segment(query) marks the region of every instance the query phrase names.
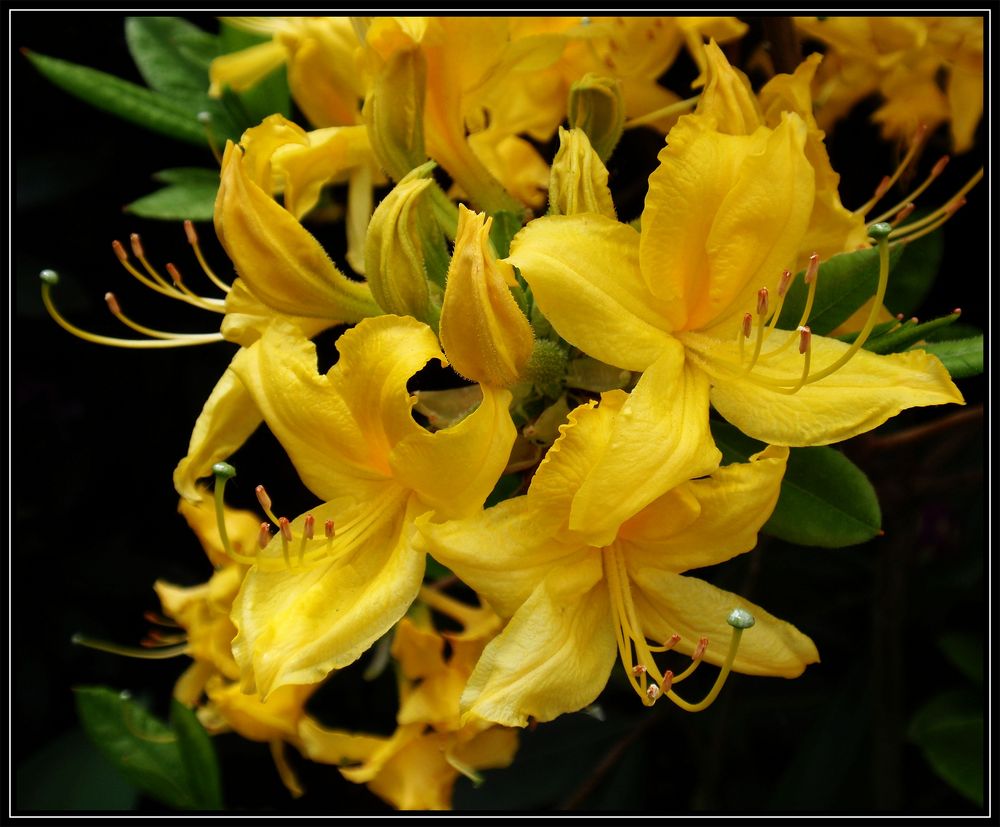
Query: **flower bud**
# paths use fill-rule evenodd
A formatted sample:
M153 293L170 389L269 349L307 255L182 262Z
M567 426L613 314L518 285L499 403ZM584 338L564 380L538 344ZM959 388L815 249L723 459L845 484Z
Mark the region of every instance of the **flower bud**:
M426 77L426 62L420 49L407 49L394 52L378 71L363 108L363 116L368 128L369 137L374 154L382 167L393 180L399 181L410 171L427 160L424 144L423 117Z
M607 161L624 132L625 106L618 79L589 74L572 84L569 95L568 110L568 120L571 128L579 128L585 132L601 161Z
M492 219L460 206L456 244L449 269L440 322L440 339L446 355L456 371L471 380L496 387L509 387L520 380L533 351L533 334L530 324L510 292L509 285L515 284L512 266L496 258L488 242Z
M434 181L429 176L434 163L428 162L406 174L374 211L365 240L365 272L372 294L379 306L388 313L411 316L426 323L436 322L437 311L432 305L425 264L425 244L435 243L434 234L441 236L425 193Z
M550 215L571 215L588 212L599 213L615 220L616 213L611 194L607 186L608 172L583 130L576 128L567 131L559 127L560 147L551 166L549 193Z

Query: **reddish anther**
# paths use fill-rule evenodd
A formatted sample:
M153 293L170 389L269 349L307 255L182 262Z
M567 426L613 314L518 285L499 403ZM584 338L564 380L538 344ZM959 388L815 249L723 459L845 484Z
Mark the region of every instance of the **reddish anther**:
M811 340L811 329L807 326L803 326L798 329L800 334L799 351L800 354L805 354L810 350Z
M193 246L198 245L198 237L193 224L190 220L184 220L184 228L188 242Z
M664 675L663 680L660 687L661 692L665 693L669 692L672 686L672 682L674 677L673 672L669 670L667 670Z
M304 523L304 536L306 540L312 540L314 536L315 517L311 514L307 514Z
M936 177L941 174L951 158L947 155L943 155L936 163L931 172L931 177Z
M280 517L278 521L280 530L283 537L286 541L291 541L293 538L290 522L286 517Z
M808 266L804 278L805 284L810 284L814 281L818 274L819 264L819 254L814 252L810 257Z
M130 236L130 240L133 253L138 258L144 258L144 251L142 246L140 237L138 233L132 233Z
M877 187L875 193L876 199L880 199L888 190L892 182L891 176L885 175Z
M255 487L255 492L258 500L262 508L266 511L271 509L272 502L262 484Z
M267 522L261 522L258 535L258 546L262 549L266 548L271 539L270 530L270 524Z
M768 289L765 287L761 287L757 293L757 312L758 316L762 317L766 316L768 309Z
M178 285L182 283L182 277L178 269L171 263L166 263L166 269L172 280L174 284Z
M707 636L702 636L692 655L692 660L700 660L708 646L709 640Z
M105 295L105 301L111 313L116 316L121 315L121 308L115 296L112 292L107 292Z
M112 248L116 255L122 263L126 263L128 260L128 255L120 241L116 240L112 240Z
M742 322L742 333L745 338L749 338L752 330L752 315L748 312L744 314Z
M791 271L787 269L783 271L779 280L778 289L778 293L779 297L784 297L786 294L792 279L792 275Z
M892 223L894 227L904 221L912 214L915 208L915 204L912 202L908 202L896 215Z

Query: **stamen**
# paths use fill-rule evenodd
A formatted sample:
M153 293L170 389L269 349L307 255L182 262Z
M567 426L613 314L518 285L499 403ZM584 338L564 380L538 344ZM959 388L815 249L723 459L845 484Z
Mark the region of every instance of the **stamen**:
M883 179L872 198L860 207L853 211L854 215L865 216L872 208L898 180L916 155L927 132L928 128L926 124L921 124L918 128L916 135L901 163L890 177Z
M648 646L650 652L665 652L674 648L681 638L679 634L675 633L661 646Z
M895 227L903 222L912 214L915 209L915 204L911 201L904 206L896 215L890 224Z
M278 522L282 543L282 547L283 555L285 560L286 566L290 567L289 544L293 538L290 523L286 517L280 517Z
M224 303L220 300L197 297L193 298L168 284L164 278L147 263L144 256L139 260L150 275L148 276L132 265L124 248L119 241L113 240L112 246L116 256L126 271L146 287L165 296L184 302L203 309L219 312L224 312ZM133 251L142 251L141 242L136 234L132 234L132 241Z
M231 287L219 278L208 264L201 250L198 237L193 224L190 220L184 220L184 227L187 239L194 252L198 262L203 271L210 280L220 289L226 293L230 292Z
M270 524L266 522L261 522L258 535L258 547L262 550L266 549L271 539L270 528Z
M71 334L83 340L98 344L135 349L154 349L200 345L224 340L221 333L209 334L192 334L166 339L142 340L124 339L94 334L77 327L64 318L55 307L51 294L51 288L59 283L59 276L54 270L46 269L40 272L42 299L48 313L58 325Z
M884 221L903 205L908 201L912 202L927 189L942 172L946 166L949 160L949 156L945 155L938 160L925 180L912 192L902 201L887 209L878 216L865 222L870 225Z
M212 466L212 472L215 478L215 487L214 496L217 526L224 553L232 560L252 566L257 561L253 558L245 556L235 551L230 542L225 522L224 490L227 482L237 474L233 466L225 462L218 462Z
M744 360L745 346L745 342L750 336L752 328L752 315L748 311L743 317L739 339L739 351L740 363L742 364Z
M982 179L984 171L981 167L955 194L945 205L916 221L908 225L900 227L893 231L892 241L903 240L913 240L937 229L943 223L942 216L946 220L952 216L965 202L964 196Z
M175 621L165 616L151 610L147 610L143 615L144 619L149 622L168 627L175 628L182 628Z
M274 514L271 509L272 507L272 502L263 485L258 485L255 489L256 496L262 508L271 521L275 523L279 522L278 518L274 516Z
M686 701L675 693L672 689L666 691L667 697L677 705L688 712L695 712L702 711L712 704L717 697L726 681L731 670L739 646L743 631L753 626L756 621L749 612L738 608L733 610L727 618L727 622L733 629L729 650L727 657L713 686L703 700L693 704Z
M674 681L673 671L667 670L664 674L663 680L659 686L661 693L668 693L670 690Z
M175 646L156 649L138 648L116 644L89 637L78 633L72 636L71 642L88 648L113 654L129 657L152 660L172 658L186 653L188 646L186 642Z
M808 286L806 302L798 323L796 327L800 330L806 323L811 314L815 299L820 261L818 253L814 252L810 257L803 279ZM765 359L770 358L784 351L794 341L794 337L788 337L784 343L764 355ZM772 322L776 324L777 311Z
M757 299L757 315L764 318L767 314L768 308L768 291L766 287L763 287L758 290Z
M625 122L624 129L631 129L636 127L654 123L662 118L668 117L677 114L682 114L695 106L701 96L699 95L673 103L667 106L641 116L638 116ZM611 66L608 68L615 68Z
M702 661L703 656L709 643L708 637L702 636L691 657L693 662L679 675L672 679L674 683L678 683L684 680L691 675Z
M187 334L167 332L147 327L136 322L125 316L116 297L111 291L105 294L105 301L112 315L129 328L152 338L174 341L184 339L195 339L199 343L219 340L221 334L212 333L204 334Z
M779 299L784 299L792 279L792 274L790 270L787 269L783 271L779 281L778 290Z
M315 517L311 514L307 514L305 518L303 532L299 545L299 561L300 565L304 564L305 550L306 543L312 540L314 536Z

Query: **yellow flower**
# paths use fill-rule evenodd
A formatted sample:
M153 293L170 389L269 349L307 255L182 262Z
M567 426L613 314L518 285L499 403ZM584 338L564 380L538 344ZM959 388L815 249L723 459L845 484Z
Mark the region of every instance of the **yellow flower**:
M238 91L247 90L284 63L288 68L288 83L295 102L313 125L323 127L355 124L360 122L360 104L365 92L365 78L353 59L359 43L349 18L270 17L266 18L226 18L227 22L240 28L272 36L273 40L213 59L210 69L210 96L219 97L226 86Z
M413 519L430 511L447 519L479 508L505 466L515 434L508 410L510 393L485 387L479 408L456 426L432 434L418 425L411 416L412 401L405 382L430 359L444 360L432 330L411 318L384 316L364 321L339 339L340 360L326 375L318 374L315 348L296 327L276 321L262 335L259 348L242 350L231 366L289 456L306 485L325 503L287 524L257 557L234 605L233 618L240 632L233 649L242 671L244 688L266 697L278 686L317 682L331 671L354 661L402 616L418 592L424 571L424 556L412 546Z
M500 627L500 619L490 609L470 607L427 587L421 591L420 620L403 619L396 628L391 652L399 667L400 703L396 732L389 738L355 736L353 741L346 739L345 733L324 728L308 720L299 727L303 753L313 760L341 765L358 761L358 766L341 768L342 775L355 783L366 783L371 791L401 810L450 810L453 786L461 773L476 779L478 770L509 766L517 747L517 732L477 720L462 725L459 702L463 689L483 648ZM460 622L465 629L460 633L438 633L424 615L428 606Z
M539 307L563 338L601 361L630 370L649 370L664 353L682 345L693 383L712 383L711 401L720 413L748 435L773 444L796 446L832 443L869 430L907 407L964 401L938 359L920 351L883 356L860 350L867 333L850 345L808 333L771 329L789 278L782 273L794 264L807 231L814 204L813 169L804 151L809 131L798 115L786 112L777 128L759 127L750 134L722 135L709 115L684 116L672 130L650 181L639 232L598 214L544 217L530 222L513 240L509 258L529 284ZM877 305L881 304L888 276L888 250L884 249Z
M672 678L658 667L652 653L664 650L646 642L648 638L723 667L722 681L730 668L752 674L794 677L818 657L810 639L756 606L693 577L681 576L684 571L718 563L751 549L778 496L788 449L770 447L747 463L726 466L701 479L687 480L704 475L710 440L700 439L700 451L674 463L683 435L655 446L662 462L675 465L674 485L636 500L641 505L619 510L609 527L578 519L579 511L598 513L602 504L587 498L596 485L604 491L628 492L643 486L627 463L612 458L622 437L641 443L643 429L628 417L631 400L623 391L603 393L600 406L584 405L573 411L533 479L527 495L508 500L473 517L435 525L419 522L427 548L510 621L502 633L486 647L462 697L463 720L485 719L509 726L524 726L530 717L543 722L590 704L604 687L618 651L628 677L645 702L652 703L662 692L684 708L703 708L715 695L700 704L688 704L670 688ZM741 639L738 651L726 653L727 617L734 608L753 614L757 624ZM695 652L704 635L711 641L701 654Z

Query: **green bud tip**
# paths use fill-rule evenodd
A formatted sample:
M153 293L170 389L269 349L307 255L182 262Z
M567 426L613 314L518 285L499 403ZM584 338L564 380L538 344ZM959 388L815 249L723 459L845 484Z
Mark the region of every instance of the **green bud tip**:
M227 480L236 476L236 471L234 467L228 463L224 462L220 462L212 465L212 472L215 477L223 480Z
M872 225L868 230L868 236L877 241L887 239L892 229L891 223L884 222L880 222Z
M43 269L39 275L41 280L46 284L56 286L59 282L59 277L57 272L51 269Z
M742 630L752 627L755 623L755 619L752 614L741 608L734 608L727 617L727 623L734 628Z

